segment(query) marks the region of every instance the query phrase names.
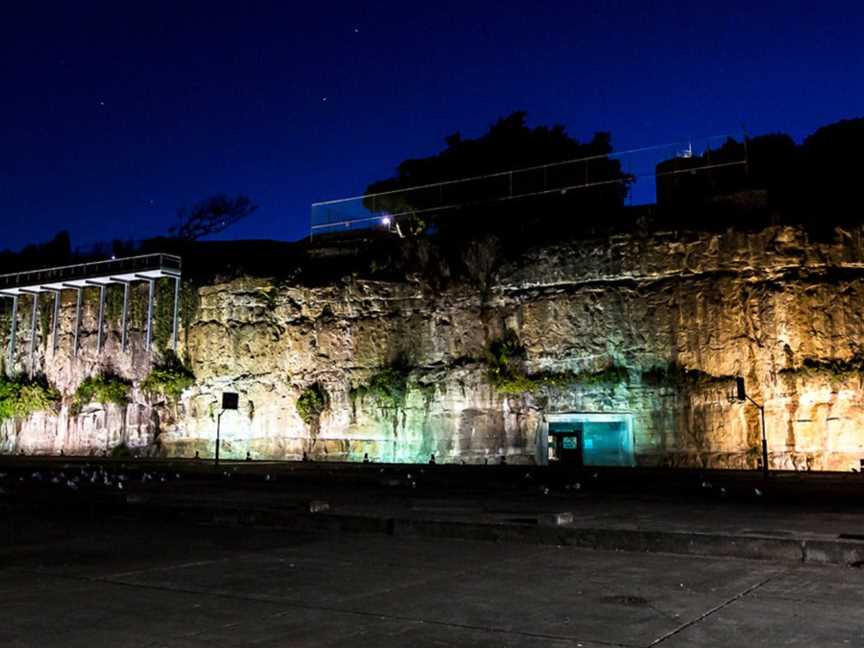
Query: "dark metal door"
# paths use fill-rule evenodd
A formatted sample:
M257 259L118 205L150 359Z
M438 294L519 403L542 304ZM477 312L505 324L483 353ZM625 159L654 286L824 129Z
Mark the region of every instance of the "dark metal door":
M582 429L573 430L556 434L556 448L560 463L568 466L577 467L581 467L583 462L583 454Z

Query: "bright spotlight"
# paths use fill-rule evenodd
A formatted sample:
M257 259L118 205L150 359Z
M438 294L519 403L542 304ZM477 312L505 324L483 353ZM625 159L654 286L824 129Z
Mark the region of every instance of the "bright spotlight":
M391 223L391 219L389 216L385 216L381 219L381 223L385 226L389 226Z

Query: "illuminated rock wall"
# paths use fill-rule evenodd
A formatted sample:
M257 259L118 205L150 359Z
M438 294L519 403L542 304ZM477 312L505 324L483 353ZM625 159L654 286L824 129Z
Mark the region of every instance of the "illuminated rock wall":
M153 403L137 390L128 408L91 406L77 417L69 417L68 399L82 377L106 367L140 382L150 369L136 332L131 355L120 355L116 327L111 327L104 356L96 358L92 303L85 316L82 349L77 359L70 357L71 307L64 308L64 337L56 356L39 338L37 360L67 397L61 413L2 423L0 442L4 451L87 453L108 451L122 442L143 452L209 456L214 446L218 397L225 390L241 392L241 409L222 416L223 453L233 457L298 458L305 452L312 458L389 461L426 461L433 452L439 462L496 462L504 454L510 462L534 463L545 455L544 414L574 412L619 412L632 414L637 464L753 468L761 456L759 414L755 407L728 401L737 374L745 377L751 397L765 403L771 465L775 468L850 470L864 457L864 320L864 248L861 231L839 232L831 243L813 242L799 229L778 227L756 232L662 234L639 240L629 236L544 247L497 268L487 289L456 282L440 292L417 277L389 283L348 277L323 287L309 288L249 277L200 288L197 314L181 335L181 355L188 355L198 381L176 405ZM502 395L488 382L483 350L508 330L515 332L526 351L525 372L547 376L579 375L577 382L560 380L526 395ZM410 367L407 395L396 408L355 390L399 357ZM316 426L302 422L295 404L304 387L317 382L325 388L329 403ZM28 330L19 337L18 370L27 367ZM615 381L591 380L609 366L627 369Z

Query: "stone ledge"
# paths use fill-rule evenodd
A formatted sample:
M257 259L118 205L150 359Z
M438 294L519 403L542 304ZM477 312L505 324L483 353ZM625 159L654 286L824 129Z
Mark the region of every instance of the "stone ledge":
M220 524L279 527L303 531L372 534L411 537L440 538L512 543L554 545L603 550L711 556L800 563L859 566L864 563L864 540L780 538L753 534L736 534L596 528L575 528L564 525L549 525L542 521L518 523L496 523L395 517L324 512L310 513L301 510L244 509L235 507L144 505L140 512Z

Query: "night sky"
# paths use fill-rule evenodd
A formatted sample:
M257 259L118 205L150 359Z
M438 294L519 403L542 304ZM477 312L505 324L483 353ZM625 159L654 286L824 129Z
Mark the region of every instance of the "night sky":
M4 3L0 15L0 248L16 249L67 228L76 246L117 238L138 239L163 233L175 220L177 207L220 193L249 195L261 208L250 220L227 231L223 237L295 239L307 234L310 202L360 193L370 181L389 176L401 159L437 153L445 136L457 130L467 137L479 136L497 118L520 108L528 112L529 124L563 123L574 137L587 139L595 130L611 130L616 150L747 129L752 135L783 130L799 140L819 126L846 117L864 116L864 8L861 3L743 2L571 2L354 3L216 2Z

